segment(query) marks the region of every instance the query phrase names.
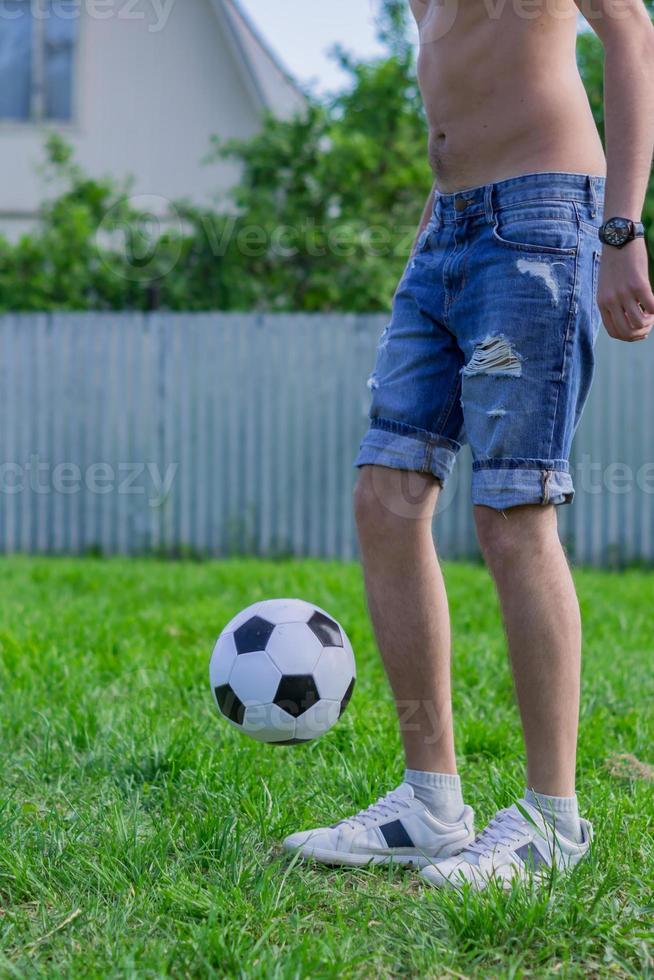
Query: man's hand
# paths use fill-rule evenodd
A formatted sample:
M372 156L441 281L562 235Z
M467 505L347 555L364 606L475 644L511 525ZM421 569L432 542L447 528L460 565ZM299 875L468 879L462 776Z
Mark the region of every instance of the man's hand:
M654 324L654 296L648 279L648 258L645 240L640 238L630 242L621 249L605 245L602 252L597 299L605 328L611 337L623 341L632 342L647 339Z

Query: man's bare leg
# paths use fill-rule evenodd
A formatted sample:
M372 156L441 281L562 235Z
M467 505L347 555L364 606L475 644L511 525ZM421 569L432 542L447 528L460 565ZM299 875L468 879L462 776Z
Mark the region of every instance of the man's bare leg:
M578 604L569 569L558 537L554 507L525 506L499 511L478 505L474 512L483 553L496 583L502 609L527 750L527 790L521 805L501 809L473 844L455 856L423 869L423 878L439 888L465 882L481 890L493 879L506 885L516 880L532 880L532 875L555 866L564 871L573 867L589 852L592 830L579 816L574 786L579 705L579 686L581 630ZM531 807L530 819L525 819L525 806ZM549 828L555 828L556 844Z
M376 466L362 466L355 497L355 507L371 616L386 669L396 699L408 766L401 785L347 820L331 826L295 833L285 839L284 848L306 859L345 865L397 862L423 866L460 853L474 841L473 811L464 804L455 762L450 690L450 630L446 594L432 539L431 525L439 488L434 477Z
M386 671L397 703L407 763L409 769L456 774L451 705L450 663L450 622L445 588L432 537L432 520L440 486L432 476L376 466L364 466L361 472L355 495L355 509L371 618Z
M497 587L504 620L527 751L527 785L538 793L556 797L574 797L579 705L581 628L578 602L567 561L558 536L555 509L551 506L523 506L500 512L481 506L474 509L482 551Z

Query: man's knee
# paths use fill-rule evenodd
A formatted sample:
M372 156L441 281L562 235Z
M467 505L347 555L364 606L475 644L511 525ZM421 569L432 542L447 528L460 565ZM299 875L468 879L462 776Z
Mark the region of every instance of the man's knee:
M360 536L365 536L369 533L378 533L379 529L388 521L387 509L382 499L383 495L380 491L383 486L383 478L375 474L377 467L366 466L361 469L354 492L354 512L357 528Z
M431 520L435 508L439 486L431 475L393 469L386 467L368 465L361 468L354 495L355 518L360 537L370 532L378 534L382 531L391 531L395 528L406 530L408 521L418 521Z
M478 537L482 553L489 567L493 568L519 557L526 549L539 551L547 546L553 536L557 538L557 529L555 508L551 506L528 505L500 511L484 506L475 506L475 519Z

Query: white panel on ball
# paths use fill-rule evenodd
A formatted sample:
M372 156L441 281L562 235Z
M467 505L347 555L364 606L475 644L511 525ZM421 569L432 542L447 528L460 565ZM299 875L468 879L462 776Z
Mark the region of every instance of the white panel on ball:
M306 624L300 623L289 623L275 627L266 648L268 654L283 674L288 675L296 675L311 674L323 649L319 640Z
M338 721L340 710L340 701L320 700L297 718L296 723L295 738L306 740L317 738L324 734Z
M228 683L231 671L237 659L237 655L232 634L223 634L218 639L215 645L210 662L210 679L212 688L218 687Z
M262 705L253 705L246 708L242 730L251 737L258 741L265 742L277 742L286 741L295 738L296 720L276 704L264 704Z
M281 674L266 652L255 652L238 655L230 676L230 685L242 702L247 705L253 702L263 703L272 702L274 698L281 679Z
M293 623L307 623L316 610L314 606L303 600L291 599L266 600L258 604L256 608L256 614L269 622L274 624Z
M312 673L321 699L334 700L340 702L344 696L351 681L355 674L354 658L350 650L345 648L325 647Z

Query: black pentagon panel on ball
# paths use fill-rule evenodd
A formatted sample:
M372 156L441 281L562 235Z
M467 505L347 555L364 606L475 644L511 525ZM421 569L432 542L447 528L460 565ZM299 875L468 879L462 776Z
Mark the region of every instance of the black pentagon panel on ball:
M314 679L312 675L285 675L281 680L273 702L293 717L297 718L319 701L320 697Z
M255 616L239 627L234 633L234 641L237 654L243 654L264 651L275 627L270 623L261 617Z
M342 716L348 705L352 696L355 685L355 678L352 679L342 699L339 714L339 718Z
M336 622L326 615L320 612L316 611L309 620L307 624L319 640L323 646L330 647L343 647L343 640L340 628Z
M220 709L223 715L233 722L239 725L243 724L245 711L245 707L228 683L215 688L215 695Z

